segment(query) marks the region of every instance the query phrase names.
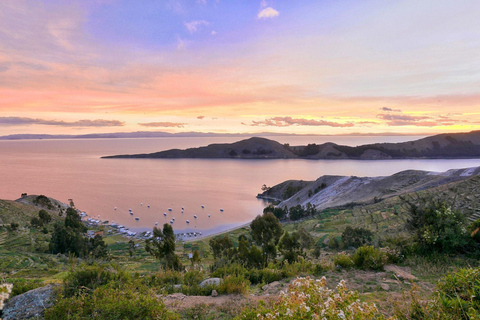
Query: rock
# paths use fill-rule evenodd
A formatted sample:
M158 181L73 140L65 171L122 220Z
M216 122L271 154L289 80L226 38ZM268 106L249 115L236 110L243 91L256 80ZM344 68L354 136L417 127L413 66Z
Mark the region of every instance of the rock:
M216 290L212 290L211 296L213 297L217 297L218 296L218 292Z
M182 293L175 293L170 295L169 296L168 294L167 299L176 300L181 300L185 299L186 295Z
M41 317L45 309L51 307L54 302L55 290L56 286L52 285L47 285L47 286L31 290L23 294L14 297L7 301L3 310L3 320L29 319L35 317Z
M389 291L390 289L389 285L385 283L383 283L379 286L385 291Z
M200 287L202 287L202 288L209 285L216 285L218 286L222 280L221 278L209 278L204 280L200 283Z
M410 272L408 268L401 267L393 265L387 265L384 267L385 271L389 271L394 273L396 277L400 280L406 280L413 281L418 279L413 275Z

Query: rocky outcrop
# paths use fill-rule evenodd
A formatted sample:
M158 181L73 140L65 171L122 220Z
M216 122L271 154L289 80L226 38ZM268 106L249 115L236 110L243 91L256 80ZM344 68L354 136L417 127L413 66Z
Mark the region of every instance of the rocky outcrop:
M11 320L30 319L36 317L41 317L45 309L52 306L54 302L55 292L56 286L52 285L47 285L47 286L31 290L23 294L14 297L7 301L3 310L2 320Z

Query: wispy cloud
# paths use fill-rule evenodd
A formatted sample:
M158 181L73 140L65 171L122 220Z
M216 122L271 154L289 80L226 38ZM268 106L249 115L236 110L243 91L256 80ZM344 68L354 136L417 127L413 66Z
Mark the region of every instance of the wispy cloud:
M148 123L137 123L141 126L150 127L170 127L183 128L187 123L169 122L152 122Z
M201 120L205 118L205 116L199 116L196 118Z
M278 16L279 16L279 12L273 8L271 7L267 7L260 11L257 15L257 19L267 19L274 18Z
M59 120L51 120L35 118L21 117L0 117L0 126L4 125L8 126L23 125L31 125L35 124L44 125L60 126L67 127L107 127L124 126L125 123L117 120L105 120L101 119L91 120L81 120L70 122Z
M381 110L387 112L402 112L402 110L398 109L394 109L386 107L382 107Z
M413 116L401 114L394 114L396 115L388 114L380 114L376 117L386 121L387 126L408 126L427 127L446 126L450 126L461 123L465 124L470 122L467 120L459 119L455 119L449 116L436 115L432 116Z
M200 27L209 25L209 22L204 20L197 20L193 21L184 23L185 26L189 32L193 34L194 33L198 31Z
M266 119L262 121L252 121L252 125L251 123L250 126L269 126L282 127L295 126L293 125L300 126L320 126L341 127L352 127L355 125L351 122L343 123L321 120L307 119L297 118L297 119L290 117L274 117L272 118Z

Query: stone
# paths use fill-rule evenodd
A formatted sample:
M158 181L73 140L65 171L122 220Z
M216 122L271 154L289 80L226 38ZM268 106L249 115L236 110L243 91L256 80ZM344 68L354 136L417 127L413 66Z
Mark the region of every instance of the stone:
M217 297L218 296L218 292L216 290L212 290L211 295L213 297Z
M218 286L222 280L221 278L209 278L204 280L200 283L200 287L206 287L204 286L214 285Z
M45 309L50 307L54 304L55 291L56 285L47 285L47 286L31 290L23 294L14 297L7 301L3 310L3 320L14 320L28 319L42 316Z
M390 289L389 285L385 283L383 283L379 286L385 291L389 291Z

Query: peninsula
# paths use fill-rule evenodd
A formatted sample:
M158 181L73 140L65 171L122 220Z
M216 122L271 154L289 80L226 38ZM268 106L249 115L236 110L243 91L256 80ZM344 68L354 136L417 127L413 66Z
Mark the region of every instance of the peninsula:
M330 142L322 144L309 144L305 146L291 146L287 144L281 144L276 141L264 138L255 137L228 144L211 144L207 146L182 150L174 149L146 154L130 154L107 156L101 158L206 158L263 159L327 159L331 160L340 159L371 160L402 159L436 159L475 158L480 157L480 130L466 133L441 134L417 140L399 143L381 143L362 145L356 147L335 144Z

